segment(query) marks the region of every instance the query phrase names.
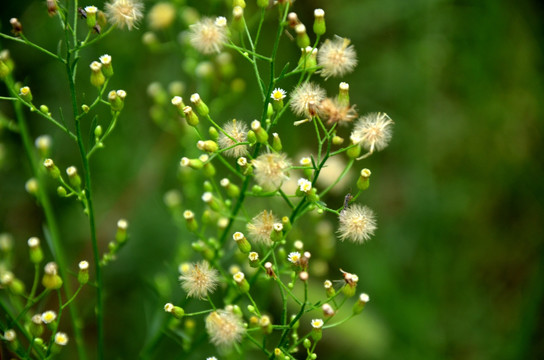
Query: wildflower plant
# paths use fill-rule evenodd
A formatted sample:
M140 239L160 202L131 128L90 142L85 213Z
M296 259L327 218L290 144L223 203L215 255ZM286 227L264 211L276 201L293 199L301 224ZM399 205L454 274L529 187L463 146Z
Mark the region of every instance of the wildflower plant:
M161 51L161 31L178 25L183 31L175 43L187 58L182 66L190 82L172 81L167 90L157 81L146 88L152 103L149 116L163 132L173 134L182 145L177 162L171 165L171 174L178 173L181 186L164 194L164 201L183 240L175 250L177 279L182 296L178 299L173 291L157 291L164 301L154 310L162 324L150 328L149 340L140 345L143 358L153 358L163 336L175 339L181 355L196 352L203 338L214 347L206 347L208 357L254 358L256 350L269 359L317 358L317 346L330 330L360 314L370 297L357 289L359 277L342 269L327 268L333 252L327 254L322 237L361 245L372 238L377 228L376 216L368 206L358 203L362 193L369 188L370 169L362 169L353 184L354 194L332 195L339 183L349 177L351 169L363 159L388 146L393 121L384 112L360 116L350 96L348 82L339 82L336 90L330 92L328 84L353 72L357 64L357 51L349 39L328 34L324 9L315 9L313 26L302 24L292 1L257 1L251 4L235 0L219 15L201 13L178 2L153 4L146 20L150 30L141 37L150 52ZM20 135L32 168L32 180L26 183L27 190L34 195L45 216L48 250L36 236L28 240L29 258L36 273L29 289L14 273L12 264L7 262L0 267L2 290L10 293L0 298L4 315L0 325L10 352L21 358L47 359L61 353L72 338L81 360L89 357L77 296L84 287L91 287L96 296L97 357L108 358L104 343L104 285L102 271L118 257L128 238L129 221L120 219L106 249L99 245L94 201L95 197L91 164L94 154L104 149L125 108L130 106L131 91L109 88L110 79L115 78L115 49L81 67L82 53L113 32L145 27L143 3L137 0L109 0L102 9L95 6L78 7L78 3L47 0L47 12L56 17L65 36L56 54L25 37L24 24L12 18L12 34L0 34L4 39L25 44L54 59L67 74L71 112L50 110L47 105L35 106L40 97L13 77L14 59L4 50L0 57L0 76L10 94L0 99L13 103L17 121L14 129ZM52 183L57 187L57 196L78 202L89 223L88 237L93 249L93 261L65 258L57 219L46 186ZM48 135L35 140L36 150L32 145L26 117L30 113L45 120L71 140L80 157L79 165L62 164ZM226 117L224 109L242 99L245 83L235 75L234 56L245 62L257 85L259 110L250 116ZM94 89L94 100L82 102L78 89L82 71ZM299 151L284 139L311 139L313 148L301 158ZM340 157L345 167L322 186L328 165ZM283 46L299 50L301 55L284 63L278 56ZM337 231L325 231L325 216L334 218ZM43 308L46 298L58 296L57 307ZM90 141L82 134L82 122L87 120L91 131ZM107 119L100 119L97 111L101 106L109 110ZM264 31L275 33L272 43L264 43ZM69 310L71 323L61 321ZM318 287L320 296L315 297L310 289ZM339 310L351 307L348 316ZM317 271L318 264L324 264L325 271Z

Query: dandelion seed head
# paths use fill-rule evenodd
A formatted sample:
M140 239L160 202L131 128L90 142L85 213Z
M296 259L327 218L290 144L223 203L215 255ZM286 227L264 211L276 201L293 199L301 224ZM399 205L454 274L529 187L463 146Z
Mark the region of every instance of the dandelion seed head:
M113 0L105 4L106 16L111 23L120 28L126 28L130 31L133 28L137 28L138 23L143 17L143 11L144 5L138 0Z
M209 18L205 18L194 24L189 27L189 40L192 46L198 51L204 54L208 54L219 53L224 44L227 40L227 34L226 19L222 20L219 16L215 21Z
M279 188L285 180L289 179L288 170L291 164L286 155L282 153L267 153L262 155L251 161L253 162L254 172L256 182L266 190L275 190Z
M231 149L223 151L223 155L237 158L248 154L247 145L241 145L233 146L241 142L245 142L247 138L248 127L244 122L234 119L230 122L226 123L223 127L223 129L229 136L226 135L222 132L219 133L218 144L222 150L231 147Z
M355 125L350 137L353 143L357 143L370 152L382 150L384 148L389 144L392 136L392 128L393 122L387 114L383 113L370 113L360 118Z
M247 226L248 231L251 239L258 243L262 243L266 245L271 245L272 242L270 238L270 235L273 230L273 225L278 222L276 218L271 211L269 212L265 210L253 218Z
M327 39L320 47L317 56L318 65L322 66L321 75L326 78L332 77L342 76L353 71L353 70L357 64L357 57L353 45L350 45L350 40L336 36L333 40Z
M306 82L296 87L293 91L291 95L291 108L294 113L299 116L308 116L310 112L310 106L318 106L321 102L326 96L325 90L318 85L314 83L310 82Z
M206 329L210 337L210 341L216 346L223 347L230 347L236 343L240 342L242 337L245 332L245 329L240 318L236 315L229 311L223 310L218 310L211 313L208 316L205 321Z
M356 204L354 204L343 210L339 216L339 227L338 232L341 241L348 239L356 243L360 244L370 239L377 227L376 224L376 220L373 212L370 208Z
M193 264L189 270L179 277L183 290L187 292L187 297L195 297L201 299L205 298L208 294L213 292L216 288L218 284L218 272L214 269L205 261L201 261L201 262Z

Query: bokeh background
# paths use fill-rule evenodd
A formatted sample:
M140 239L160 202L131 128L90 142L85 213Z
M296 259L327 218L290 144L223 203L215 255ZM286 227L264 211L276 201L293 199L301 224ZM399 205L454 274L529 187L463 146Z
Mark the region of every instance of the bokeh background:
M341 267L360 275L360 289L370 294L371 300L363 315L326 334L316 350L322 359L535 359L544 357L544 294L542 124L544 106L542 3L537 1L367 0L310 1L297 0L294 9L304 23L311 25L314 7L326 10L328 36L335 34L351 38L359 56L359 67L343 80L350 83L351 97L361 112L386 111L396 123L390 147L357 165L372 169L372 184L361 200L377 212L380 226L374 238L362 246L345 243L337 244L328 266L332 275ZM185 97L198 90L204 98L222 97L211 105L222 121L235 117L250 121L261 113L254 78L239 57L233 56L237 73L217 80L207 77L203 59L184 51L178 40L193 12L186 5L204 15L226 15L225 1L178 1L174 27L155 32L161 46L144 46L141 36L150 29L146 18L135 32L119 31L82 54L80 73L80 101L94 98L93 90L87 83L87 65L105 52L113 56L115 71L110 87L126 89L129 95L118 128L93 160L94 182L100 241L104 250L114 235L116 220L124 216L131 223L130 242L106 269L106 342L109 359L136 359L167 320L162 307L168 296L183 303L184 296L177 286L177 265L193 240L163 203L164 193L175 188L183 194L183 206L198 206L199 190L187 180L191 175L178 173L178 161L185 154L198 154L191 139L165 119L176 119L166 106L158 106L149 95L148 85L156 81L166 89L173 80L185 82ZM30 172L18 135L0 128L0 139L4 154L0 162L0 232L10 232L15 240L17 274L30 284L32 273L26 257L26 238L42 234L43 214L23 188ZM8 48L17 64L15 77L31 87L37 102L48 104L54 113L60 106L69 109L66 76L61 67L40 54L2 39L0 48ZM45 1L2 2L0 16L2 32L9 32L9 17L19 17L29 38L54 50L61 35L54 20L46 16ZM55 198L52 182L51 192L68 256L74 264L91 255L86 221L77 203ZM38 116L27 115L33 137L46 133L53 137L55 163L79 166L76 145ZM156 343L150 358L203 358L209 353L204 341L191 356L183 355L172 333ZM291 126L292 116L278 128L286 148L294 154L313 148ZM91 316L95 292L87 288L80 299L84 313ZM281 61L298 58L296 46L284 38ZM273 21L266 22L262 47L272 42ZM350 184L324 201L341 204ZM0 102L1 117L14 118L10 103ZM339 83L332 78L323 85L334 92ZM93 323L85 328L89 344L93 342ZM146 1L147 10L156 2ZM334 226L335 218L324 219ZM255 5L249 0L247 12Z

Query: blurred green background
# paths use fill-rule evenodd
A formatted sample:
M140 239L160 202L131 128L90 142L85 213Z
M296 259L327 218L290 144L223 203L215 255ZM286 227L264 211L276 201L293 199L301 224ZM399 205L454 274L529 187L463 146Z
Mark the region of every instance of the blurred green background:
M358 53L359 67L343 80L350 82L351 98L361 112L386 111L395 122L393 142L387 149L356 165L372 169L372 186L360 200L376 211L380 227L373 239L362 246L339 242L329 268L333 278L339 266L360 276L359 288L372 298L363 315L328 333L316 349L322 359L534 359L544 357L544 295L542 123L544 106L542 5L539 1L367 0L316 1L296 0L294 10L307 25L311 24L314 8L322 7L326 12L328 35L337 34L351 39ZM148 27L145 18L138 31L117 31L95 47L83 52L80 64L81 102L94 96L88 81L88 64L104 53L112 54L116 74L109 88L127 90L128 98L118 128L92 162L101 248L114 236L116 220L124 216L131 224L131 239L116 261L106 267L106 342L109 359L134 359L165 318L162 308L166 293L183 302L184 295L177 287L178 246L185 250L193 239L184 229L178 230L162 199L169 189L181 189L185 204L197 204L201 190L178 180L177 168L180 156L199 153L174 131L164 131L152 121L152 101L146 92L150 82L185 81L187 97L196 90L208 98L227 93L233 99L212 107L222 121L235 117L250 121L261 113L253 76L235 55L238 74L247 84L247 93L237 95L223 85L190 75L195 67L177 45L166 45L153 52L140 41ZM10 232L16 240L17 274L29 284L32 275L26 257L26 238L42 234L42 213L23 187L30 174L19 137L5 130L0 135L5 153L0 169L0 232ZM0 39L0 48L8 48L17 65L15 77L31 87L37 103L47 103L54 113L61 106L69 110L66 76L59 65L23 46ZM3 33L9 32L9 17L19 17L29 38L53 50L60 36L55 21L47 16L44 1L3 2L0 18ZM69 260L74 264L91 256L87 223L77 203L53 197ZM79 163L76 146L38 116L27 115L33 137L47 132L54 138L54 162L67 166ZM278 129L287 148L294 155L302 139L291 128L292 115ZM186 1L205 15L226 15L224 2ZM159 343L155 358L184 358L174 340L167 338ZM187 13L178 12L177 27L157 33L160 41L176 40ZM85 315L93 314L94 291L85 288L80 299ZM284 38L282 58L298 59L297 49ZM14 117L9 103L0 102L2 116ZM341 204L344 192L324 200L332 204ZM333 92L339 83L331 78L325 86ZM189 358L203 358L208 350L203 343L199 354ZM93 326L86 327L88 342L92 344ZM276 31L265 29L265 40ZM147 10L154 2L145 2Z

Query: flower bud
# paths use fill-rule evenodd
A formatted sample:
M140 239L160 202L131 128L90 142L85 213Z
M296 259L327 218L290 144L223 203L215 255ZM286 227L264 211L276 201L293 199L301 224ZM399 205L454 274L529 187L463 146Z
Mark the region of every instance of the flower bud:
M339 85L339 90L338 101L340 106L343 106L348 107L350 103L349 90L349 84L345 82L341 82Z
M326 303L322 305L322 310L325 317L331 317L335 315L335 311L334 310L329 304Z
M238 287L241 293L246 293L249 291L250 287L249 283L245 278L245 276L243 272L238 272L232 276Z
M355 158L359 157L359 156L361 152L361 148L359 144L354 145L353 142L352 144L348 150L346 152L349 158L355 159Z
M219 212L219 211L221 208L220 202L215 198L211 192L205 192L202 196L202 200L213 210Z
M342 137L335 135L332 140L333 145L339 146L340 145L344 142L344 139Z
M183 308L176 306L170 303L167 303L166 305L165 303L164 310L167 312L172 314L175 318L179 320L183 318L185 314Z
M261 8L267 8L269 5L269 0L257 0L257 6Z
M275 348L274 351L274 359L277 360L285 360L285 356L280 348Z
M232 24L232 28L237 31L243 31L245 22L244 17L244 11L243 7L239 6L235 6L233 9L232 13L233 17Z
M248 256L250 266L253 268L257 268L259 264L259 256L257 252L250 252Z
M371 171L370 170L365 168L366 169L361 170L359 179L357 181L357 188L361 190L366 190L369 186L369 180L371 173Z
M323 9L315 9L314 12L314 19L313 30L316 35L322 35L326 32L326 28L325 19L324 20L325 13Z
M240 188L236 185L232 183L226 178L225 178L220 181L220 185L225 188L226 191L228 196L233 198L237 198L239 196L240 192Z
M187 225L188 230L194 233L198 230L198 224L196 220L193 212L189 210L186 210L183 212L183 216L186 222L186 227Z
M42 278L42 284L46 289L53 290L59 289L62 286L63 282L58 273L58 268L57 264L53 262L50 262L45 265L44 270L44 274Z
M127 239L127 234L128 224L127 220L123 219L119 219L117 223L117 229L115 238L117 243L120 244L124 243Z
M69 181L72 186L78 190L80 189L81 185L81 179L78 174L77 169L75 166L71 166L67 168L66 172L69 178Z
M234 233L233 238L241 252L246 254L250 252L251 250L251 246L249 242L243 233L239 232L235 232L237 233Z
M57 12L58 11L57 0L46 0L46 4L48 12L48 13L50 16L54 16Z
M99 59L102 65L102 71L103 73L106 78L110 78L114 73L112 65L112 59L110 55L106 54L105 54L101 56L100 55Z
M312 329L313 327L311 335L312 337L315 341L319 341L322 337L322 328L324 324L323 320L321 319L314 319L311 321Z
M209 153L213 153L217 151L219 147L218 148L218 144L215 141L211 140L205 140L207 141L199 140L197 143L197 148L202 151L205 151Z
M280 139L278 133L273 133L272 147L275 151L280 152L281 152L282 148L282 144Z
M336 292L331 281L329 280L325 280L324 285L325 290L328 298L332 298L336 293Z
M91 30L96 25L97 19L96 17L98 10L95 6L86 6L84 9L86 16L86 21L87 25Z
M183 157L180 162L180 166L185 167L189 167L193 169L198 170L202 169L204 165L202 161L199 159L190 159L186 157Z
M92 85L98 88L102 87L102 86L105 82L105 77L101 70L102 66L101 62L93 61L90 66L91 70L91 72L90 81Z
M191 126L195 127L198 125L199 121L198 117L194 112L191 106L186 106L183 108L183 112L185 116L187 123Z
M304 348L309 349L311 346L311 342L307 337L305 340L304 338L303 344Z
M305 25L301 23L295 26L296 38L297 44L299 48L305 48L310 45L310 40L308 35L307 34Z
M255 134L257 142L264 144L268 141L268 134L264 128L262 128L260 121L256 120L254 120L251 124L251 128L252 130Z
M290 28L294 29L300 22L298 18L298 15L294 12L290 12L287 17L287 21Z
M199 93L195 93L191 95L190 100L193 105L200 116L207 116L209 113L209 109L208 107L200 97Z
M38 192L39 188L38 181L34 178L30 178L25 184L25 190L30 194L36 197L38 196Z
M39 337L43 334L44 328L42 318L43 317L39 314L35 314L31 319L31 321L29 325L29 330L32 336L35 337Z
M52 141L51 136L47 135L41 135L36 138L35 142L35 146L40 154L41 158L46 158L49 154L51 149L51 145Z
M40 240L36 237L32 237L28 239L27 243L29 247L29 253L31 262L35 264L39 264L43 259L43 252L40 245Z
M89 264L88 262L84 260L85 261L80 261L78 265L79 269L78 276L78 282L83 285L87 283L89 279L89 273L88 268L89 270Z
M113 90L108 93L108 99L111 106L112 111L118 112L122 110L124 106L124 100L126 96L126 92L123 90L119 90L115 91Z
M369 296L365 293L361 293L357 301L354 305L353 308L353 312L354 314L358 314L362 312L366 304L369 300Z
M67 196L67 192L65 188L62 186L58 186L57 189L57 195L60 197L65 197Z
M27 86L20 88L19 96L25 101L30 103L33 99L32 93L29 87Z
M270 262L266 262L264 265L267 276L276 278L276 275L273 268L273 264Z
M263 315L259 320L259 325L264 334L271 334L273 329L271 320L269 316L265 315Z
M255 132L253 130L249 130L247 133L247 140L251 146L257 143L257 138Z
M51 347L51 352L55 354L59 354L63 347L67 345L68 341L69 340L67 335L63 332L59 332L55 334L54 338L54 342Z
M211 138L215 141L217 141L219 134L217 130L214 126L210 126L208 132Z
M270 239L274 242L280 241L282 239L283 235L283 224L281 223L275 223L274 222L272 231L270 235Z

